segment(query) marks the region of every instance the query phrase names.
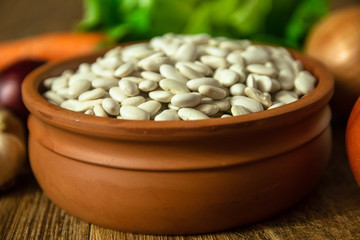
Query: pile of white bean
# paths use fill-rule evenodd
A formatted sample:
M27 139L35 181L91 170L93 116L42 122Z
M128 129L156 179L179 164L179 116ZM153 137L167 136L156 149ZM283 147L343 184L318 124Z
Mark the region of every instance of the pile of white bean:
M48 90L42 94L46 99L54 104L73 111L104 117L111 117L121 119L164 121L162 120L195 120L219 117L236 116L274 108L296 101L314 89L317 80L308 71L303 70L301 62L294 60L288 51L284 48L251 44L250 40L235 40L221 37L213 38L207 34L185 35L168 34L160 37L156 37L145 43L140 43L124 47L117 47L108 51L104 56L99 58L92 64L82 63L75 72L68 70L61 75L44 80L44 85Z

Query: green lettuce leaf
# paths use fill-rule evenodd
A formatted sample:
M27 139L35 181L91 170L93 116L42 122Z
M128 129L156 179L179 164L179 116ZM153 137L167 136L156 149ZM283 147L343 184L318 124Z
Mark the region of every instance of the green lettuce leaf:
M214 36L225 36L233 38L248 38L253 40L298 48L302 46L304 38L313 24L329 11L329 0L319 0L315 1L307 0L83 0L84 6L84 16L77 28L82 31L102 31L106 33L117 41L130 41L146 39L169 32L178 33L208 33Z

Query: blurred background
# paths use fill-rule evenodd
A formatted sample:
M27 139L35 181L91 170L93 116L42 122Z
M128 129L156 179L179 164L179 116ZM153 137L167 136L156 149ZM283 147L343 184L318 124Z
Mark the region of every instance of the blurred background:
M162 0L152 1L140 1L126 0L122 1L66 0L54 0L50 1L36 0L27 1L23 0L0 0L0 41L10 40L51 31L67 31L77 29L82 20L82 30L105 30L112 34L116 39L125 40L142 39L148 37L152 33L159 34L170 29L181 30L190 33L203 30L209 31L215 35L229 35L229 32L235 36L243 35L269 42L273 42L298 47L309 26L300 26L298 18L306 18L310 21L305 24L311 24L324 14L333 9L360 2L359 0L335 0L331 1L325 0L310 1L298 0L294 1L280 0L243 1L229 0L218 1L214 0L195 0L173 1ZM127 26L116 23L113 15L106 11L112 10L111 2L123 2L122 18L123 24L126 20ZM109 17L96 20L94 11L101 11ZM158 24L151 31L146 19L151 19ZM240 19L236 19L235 15L245 11L248 15ZM163 21L163 17L168 17L170 11L172 16L171 22ZM129 30L129 23L137 26L135 30ZM154 10L148 6L150 2L155 2ZM272 39L264 36L264 34L272 34ZM226 30L220 30L220 26L227 26ZM234 11L234 7L238 7L238 12ZM216 10L216 15L210 12ZM227 21L234 22L229 25ZM329 9L324 5L329 4ZM171 13L171 9L177 10Z

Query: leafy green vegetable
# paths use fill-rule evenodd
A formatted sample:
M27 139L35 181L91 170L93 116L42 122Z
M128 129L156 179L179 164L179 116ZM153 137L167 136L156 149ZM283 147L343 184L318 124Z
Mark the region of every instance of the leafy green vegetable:
M319 20L322 16L329 12L328 0L319 0L315 1L311 0L303 0L297 7L294 12L290 19L290 20L285 29L285 37L291 41L296 42L302 42L306 34L313 24Z
M129 41L146 39L169 32L178 33L197 33L206 32L214 36L225 36L235 38L247 38L263 42L267 42L297 48L302 46L305 35L313 24L329 11L329 0L319 0L315 1L307 0L83 0L84 6L84 16L77 28L84 31L103 31L118 41Z

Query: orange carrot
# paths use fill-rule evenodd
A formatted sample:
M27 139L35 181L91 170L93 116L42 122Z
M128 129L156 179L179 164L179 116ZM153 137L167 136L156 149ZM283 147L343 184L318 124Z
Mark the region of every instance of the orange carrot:
M97 32L78 33L72 32L57 32L55 33L49 33L33 36L11 41L0 42L0 71L6 67L22 59L33 59L49 61L62 59L88 53L95 50L98 45L108 40L105 34Z

